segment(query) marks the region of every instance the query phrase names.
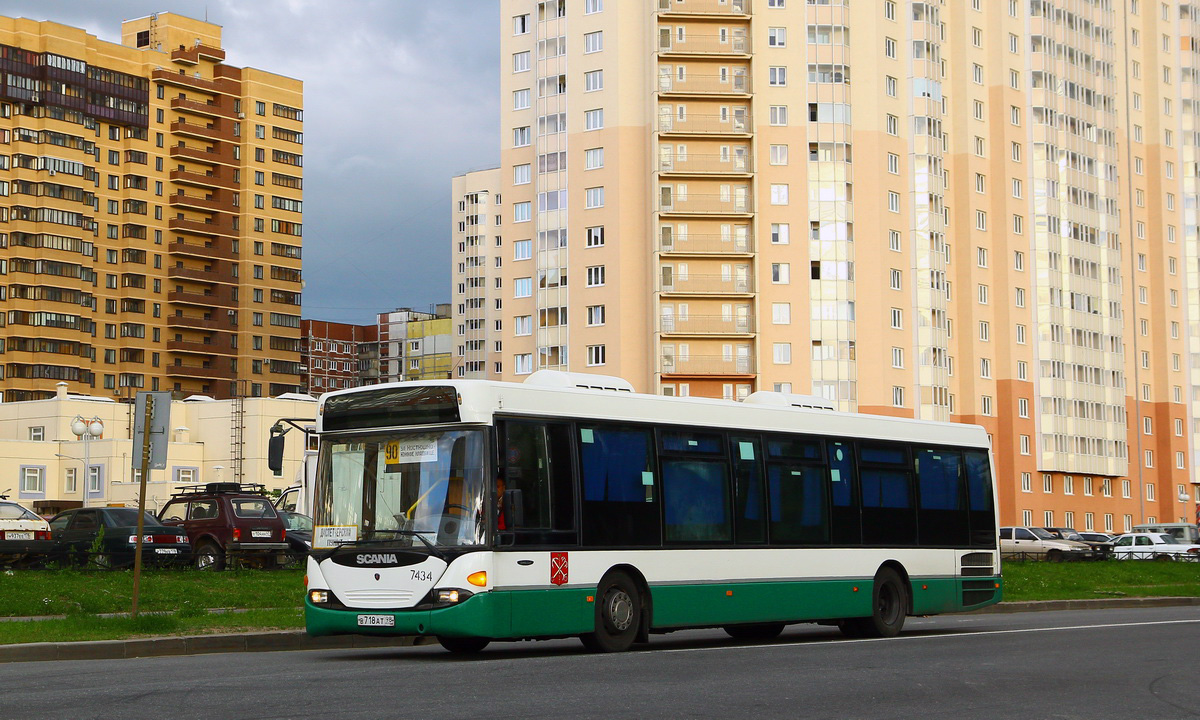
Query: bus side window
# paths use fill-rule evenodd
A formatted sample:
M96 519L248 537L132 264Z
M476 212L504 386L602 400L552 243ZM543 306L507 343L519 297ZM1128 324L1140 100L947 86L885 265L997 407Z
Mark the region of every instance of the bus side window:
M761 460L761 442L756 438L732 436L730 440L734 474L735 516L735 533L737 543L754 544L766 543L766 515L764 504L763 478Z
M686 431L663 431L659 434L661 454L665 541L671 543L729 543L733 537L728 464L721 434Z
M912 465L905 447L899 445L867 444L860 445L860 477L863 513L863 543L867 545L915 546L918 540L912 476Z
M995 534L996 530L995 517L993 509L992 480L988 454L982 451L966 451L964 455L968 492L968 500L970 523L970 538L972 547L994 548L996 544Z
M919 510L918 525L921 545L966 547L969 543L969 520L966 504L966 493L963 486L963 465L961 452L942 449L916 448L913 453L917 472L919 493Z
M508 530L534 530L550 528L550 490L549 463L545 428L542 424L519 422L508 422L505 427L504 461L505 502L512 498L520 498L520 512L512 512L517 508L509 508L508 517L520 519L512 523Z
M777 439L768 438L766 442L768 497L770 512L770 543L774 545L825 545L829 543L830 532L826 476L820 441L796 438Z
M831 537L833 545L844 546L856 546L862 544L862 528L860 504L858 497L858 481L855 467L853 447L847 442L827 441L827 450L829 470L831 505Z
M609 426L592 426L578 425L577 435L582 483L582 542L589 546L657 546L661 544L661 520L659 512L653 441L649 430Z

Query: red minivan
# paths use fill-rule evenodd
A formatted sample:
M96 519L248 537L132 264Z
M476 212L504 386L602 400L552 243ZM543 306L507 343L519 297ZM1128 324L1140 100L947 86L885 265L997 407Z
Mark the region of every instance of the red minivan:
M202 485L180 487L159 514L160 521L167 526L183 526L193 546L193 560L197 568L218 570L235 561L258 567L275 567L285 559L288 548L285 523L277 514L263 485L216 482Z

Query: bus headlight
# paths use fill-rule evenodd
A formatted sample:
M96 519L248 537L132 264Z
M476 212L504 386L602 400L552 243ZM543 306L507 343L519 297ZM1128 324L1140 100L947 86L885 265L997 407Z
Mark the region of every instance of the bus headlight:
M309 600L315 605L319 605L328 604L330 596L329 590L311 590L309 593Z
M437 605L440 606L452 605L460 603L471 597L473 593L467 590L454 588L447 588L434 590Z

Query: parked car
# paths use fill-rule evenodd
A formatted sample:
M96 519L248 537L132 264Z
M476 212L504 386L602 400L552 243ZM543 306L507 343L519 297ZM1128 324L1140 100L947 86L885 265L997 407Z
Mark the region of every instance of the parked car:
M50 557L73 564L89 564L104 568L129 566L134 563L137 539L137 508L106 507L102 508L77 508L64 511L55 516L49 523L54 546ZM143 517L143 563L158 565L188 564L192 558L191 546L186 535L181 534L178 529L164 526L148 511Z
M287 564L291 565L303 562L311 551L313 530L314 524L312 518L306 515L281 509L277 507L276 511L284 521L287 531L286 537L289 547Z
M1001 527L1000 532L1001 553L1006 555L1031 556L1053 561L1092 559L1096 553L1086 543L1062 539L1039 527Z
M1099 535L1102 539L1090 538L1072 528L1065 528L1045 527L1044 530L1061 539L1084 543L1091 547L1097 559L1107 558L1112 548L1112 543L1108 536L1096 533L1089 533L1089 535Z
M1119 536L1114 542L1113 557L1117 559L1138 559L1167 561L1181 559L1196 561L1200 559L1200 545L1180 543L1173 535L1163 533L1133 532Z
M0 494L0 566L25 564L49 553L53 545L49 526L46 520L24 507L14 502L7 501L7 496Z
M1141 532L1172 535L1178 541L1185 544L1200 544L1200 529L1194 523L1155 523L1137 525L1132 528L1132 532Z
M209 483L204 485L181 487L158 514L163 524L183 528L192 542L196 568L220 570L232 559L260 567L272 567L285 561L289 546L286 539L287 531L283 520L278 514L262 485L234 483Z

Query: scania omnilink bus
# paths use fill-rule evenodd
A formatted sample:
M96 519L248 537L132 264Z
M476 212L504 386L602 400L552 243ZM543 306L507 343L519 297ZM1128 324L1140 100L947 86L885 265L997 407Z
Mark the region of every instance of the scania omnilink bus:
M637 394L621 379L541 370L523 383L466 380L422 381L370 386L325 394L318 407L319 459L313 502L316 527L307 573L306 620L311 635L355 633L435 636L451 652L476 652L492 641L578 636L590 650L620 651L656 632L719 626L737 638L772 638L791 622L836 623L847 636L895 636L907 616L977 609L1001 600L995 497L988 438L981 427L837 412L813 398L758 391L742 402Z

